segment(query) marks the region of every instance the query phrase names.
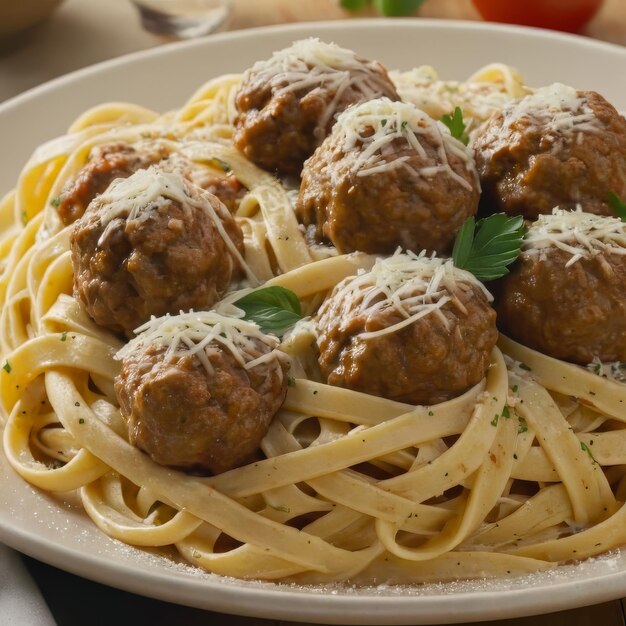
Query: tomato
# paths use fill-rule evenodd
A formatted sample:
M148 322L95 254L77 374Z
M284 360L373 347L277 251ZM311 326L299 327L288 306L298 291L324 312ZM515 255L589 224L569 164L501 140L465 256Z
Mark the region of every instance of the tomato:
M546 28L564 31L575 32L581 29L596 13L602 4L604 0L472 0L474 5L485 20Z

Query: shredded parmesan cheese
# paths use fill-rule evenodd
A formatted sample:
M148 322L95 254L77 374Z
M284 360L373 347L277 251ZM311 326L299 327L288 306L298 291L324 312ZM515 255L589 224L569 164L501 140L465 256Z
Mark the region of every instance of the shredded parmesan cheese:
M242 367L249 369L278 358L287 358L276 350L280 342L278 338L263 333L256 324L236 317L222 315L214 311L191 312L172 316L168 315L158 318L154 317L136 330L137 336L116 353L116 359L121 360L141 351L150 345L165 349L164 361L185 356L196 356L209 374L213 374L213 368L209 360L209 355L225 350L230 352L235 359Z
M354 153L354 160L351 170L358 176L367 176L403 167L409 168L412 173L428 178L439 172L444 172L462 186L470 190L472 186L466 179L455 172L448 162L448 155L453 155L462 159L468 172L472 173L477 185L478 180L472 156L469 150L459 141L451 136L448 128L411 104L402 102L394 102L386 98L380 98L350 107L339 116L333 131L334 135L340 134L343 139L342 149L345 154ZM408 149L424 162L424 166L417 170L408 163L409 155L398 155L398 150L393 144L399 141L405 142ZM424 145L435 147L438 161L432 166L433 160L428 154Z
M447 321L440 309L449 301L466 313L455 293L472 285L478 287L484 294L487 300L491 302L493 298L484 286L471 273L454 267L452 260L429 256L424 252L418 255L408 252L402 253L398 250L393 256L382 259L378 259L371 270L346 279L340 283L332 297L333 300L342 302L344 309L354 315L370 317L392 309L404 319L383 329L359 334L360 339L372 338L397 331L430 314L438 314L446 325Z
M315 37L294 42L292 46L273 53L271 59L257 62L244 74L244 82L248 82L252 88L265 88L269 85L274 96L278 97L287 93L311 93L320 95L322 101L326 102L325 110L319 118L315 131L315 137L322 141L325 135L325 128L336 112L338 104L348 88L355 92L358 100L369 100L389 92L389 84L379 63L358 58L354 52L340 47L335 44L322 42ZM333 94L329 102L328 93Z
M626 255L626 224L619 218L607 216L600 216L580 211L567 211L556 208L551 215L540 215L537 221L530 226L522 244L522 250L534 254L551 247L556 247L570 254L571 258L566 262L566 268L582 258L589 258L601 253Z
M435 70L429 66L421 66L406 72L391 71L390 77L403 101L412 103L435 119L439 119L445 114L452 114L456 106L462 108L466 131L470 134L495 111L502 109L514 100L526 95L530 91L523 84L523 78L512 68L502 64L492 64L480 69L465 82L440 80Z
M504 126L510 128L523 119L530 122L532 126L550 135L571 135L579 131L596 132L602 129L585 95L578 92L573 88L559 83L554 84L537 90L516 103L511 105L504 110Z
M626 383L626 363L618 361L612 362L603 362L596 356L593 361L587 365L587 369L599 376L618 383Z

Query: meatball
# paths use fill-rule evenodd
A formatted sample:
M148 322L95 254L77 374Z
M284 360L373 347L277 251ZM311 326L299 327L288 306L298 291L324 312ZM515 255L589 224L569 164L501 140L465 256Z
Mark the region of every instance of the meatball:
M255 325L240 320L225 318L213 312L200 312L151 320L143 333L124 348L118 356L123 359L121 373L115 378L115 388L122 414L127 422L130 442L147 453L156 463L197 471L219 473L248 462L253 456L286 395L288 362L285 355L276 351L278 339L261 333ZM201 343L203 347L195 351L189 347Z
M183 310L208 308L222 296L242 262L243 237L240 229L228 211L216 197L201 189L177 173L160 171L152 167L137 172L128 178L116 181L90 204L82 218L75 222L70 240L74 279L74 294L97 324L128 334L153 315L158 316Z
M75 179L67 184L54 204L64 225L70 224L82 216L90 202L98 195L104 192L112 181L117 178L126 178L136 171L150 166L168 158L169 153L164 147L159 145L136 147L125 143L119 142L112 144L97 146L91 150L87 164L79 171Z
M497 306L498 316L502 331L523 344L556 358L585 365L598 358L602 361L626 361L626 224L617 218L598 216L588 213L557 210L553 214L542 216L529 228L520 256L510 272L501 282Z
M455 268L450 260L398 253L384 260L378 260L371 272L347 279L338 285L321 307L317 315L319 362L322 374L330 384L413 404L435 404L458 396L483 378L490 363L490 353L497 341L496 314L490 304L491 297L482 285L469 273Z
M411 104L378 99L352 107L341 114L330 135L305 164L296 209L300 221L306 226L313 226L316 239L332 243L342 253L358 250L370 253L392 253L398 246L417 252L423 250L446 252L451 249L455 235L465 220L476 213L480 193L478 179L471 153L461 142L451 136L448 129Z
M595 92L581 91L556 83L531 95L495 114L475 135L472 143L482 184L485 202L489 209L536 219L538 215L550 213L553 208L574 209L580 204L587 212L602 215L613 215L609 202L609 195L612 191L622 197L626 197L626 120L601 96Z
M358 57L351 51L312 38L296 42L290 47L275 53L269 60L258 62L245 73L243 81L236 95L235 144L246 157L261 167L285 175L298 175L306 158L311 155L331 129L336 115L352 104L383 96L398 100L398 95L382 64Z
M195 168L191 175L193 182L202 188L214 195L224 204L231 214L235 214L244 195L246 194L247 190L240 182L232 172L222 173L217 173L205 168Z

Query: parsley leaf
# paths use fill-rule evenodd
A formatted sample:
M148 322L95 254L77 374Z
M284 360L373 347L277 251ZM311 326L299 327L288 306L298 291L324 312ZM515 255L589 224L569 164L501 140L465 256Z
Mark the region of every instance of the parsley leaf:
M60 195L58 196L52 200L51 200L50 204L55 208L59 206L61 202L61 197Z
M617 215L622 221L626 221L626 202L622 201L618 195L614 192L610 192L609 197L609 203Z
M452 136L460 141L465 145L469 143L469 138L465 131L466 129L466 125L463 120L463 116L461 108L457 106L452 116L445 114L441 117L441 122L448 127Z
M581 441L580 444L581 450L587 453L595 465L597 462L588 445L585 443Z
M221 169L223 172L228 173L232 171L231 166L225 161L216 157L210 158L209 164L217 169Z
M302 318L300 303L296 295L291 290L277 286L272 286L258 289L249 293L233 303L245 312L245 319L257 323L263 332L272 333L278 336L282 335L298 321Z
M12 367L8 359L6 359L2 367L2 369L8 373L9 373L12 371Z
M468 271L475 275L480 281L491 281L508 274L508 266L516 260L520 253L522 240L526 231L522 216L510 217L504 214L498 213L477 221L472 217L467 219L457 234L452 255L455 266Z

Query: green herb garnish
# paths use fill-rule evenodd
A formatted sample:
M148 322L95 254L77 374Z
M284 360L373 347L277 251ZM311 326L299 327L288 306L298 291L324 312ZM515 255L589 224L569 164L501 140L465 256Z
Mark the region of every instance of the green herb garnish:
M609 203L617 215L622 221L626 221L626 202L622 201L618 195L614 192L609 192Z
M593 463L596 464L597 462L590 449L588 445L585 443L581 441L580 443L581 449L589 455Z
M9 361L7 360L6 359L2 367L5 372L9 373L12 371L12 367Z
M503 408L502 413L502 417L507 418L507 419L510 418L510 412L509 407L505 405Z
M508 266L516 260L520 253L522 240L526 231L522 216L510 217L502 213L498 213L477 221L472 216L466 220L457 234L452 254L454 265L459 268L469 271L482 281L492 281L509 273Z
M65 332L62 332L60 340L61 342L65 342L67 339L67 331L63 331Z
M452 136L460 141L465 145L468 145L469 138L466 132L466 125L463 120L463 116L461 108L457 106L455 107L453 115L445 114L441 117L441 122L448 127Z
M499 418L499 414L495 414L495 415L491 422L490 422L492 426L496 427L498 423Z
M230 172L232 169L230 165L226 162L216 157L214 157L210 160L210 164L217 167L219 169L226 173Z
M281 336L302 318L300 303L296 295L291 290L277 286L256 289L234 302L235 306L243 310L245 314L245 319L257 323L263 332L270 333Z
M61 201L61 195L59 195L50 202L50 203L53 207L57 207L60 205Z
M528 431L528 426L525 418L523 417L519 417L518 435L519 434L524 433Z
M601 375L602 367L601 363L590 363L588 364L587 365L587 369L591 371L595 374L597 375Z

